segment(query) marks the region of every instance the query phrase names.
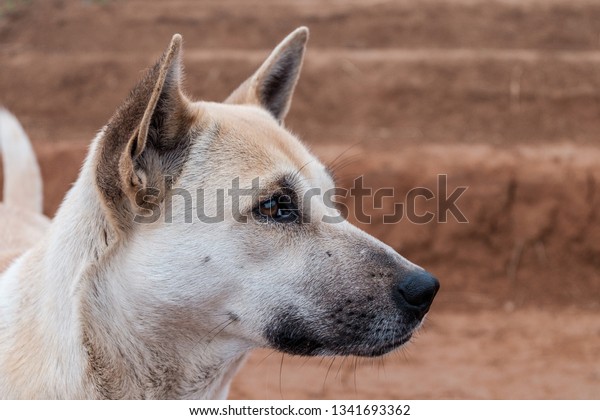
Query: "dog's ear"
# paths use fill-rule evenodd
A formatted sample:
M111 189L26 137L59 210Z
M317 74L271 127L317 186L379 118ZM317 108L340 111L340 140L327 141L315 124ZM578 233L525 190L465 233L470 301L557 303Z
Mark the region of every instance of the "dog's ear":
M309 32L306 27L300 27L287 36L274 50L258 70L226 99L225 103L248 104L255 104L263 106L281 123L289 110L292 95L300 73Z
M191 109L190 103L181 90L182 69L181 64L181 50L182 38L178 34L173 36L170 45L156 64L148 70L143 78L132 91L123 105L119 107L107 125L99 142L97 152L96 181L105 203L119 230L127 230L139 207L148 209L156 206L163 198L173 179L178 176L187 156L190 142L190 128L195 118L195 114Z

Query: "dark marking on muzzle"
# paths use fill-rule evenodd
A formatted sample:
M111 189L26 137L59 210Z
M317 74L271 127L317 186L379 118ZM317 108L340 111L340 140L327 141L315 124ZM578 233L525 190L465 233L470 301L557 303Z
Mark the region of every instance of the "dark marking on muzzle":
M282 316L273 322L265 332L265 336L272 347L280 351L296 355L312 355L317 353L323 346L320 340L316 339L308 322L301 317L298 313L297 308L291 307L281 312Z

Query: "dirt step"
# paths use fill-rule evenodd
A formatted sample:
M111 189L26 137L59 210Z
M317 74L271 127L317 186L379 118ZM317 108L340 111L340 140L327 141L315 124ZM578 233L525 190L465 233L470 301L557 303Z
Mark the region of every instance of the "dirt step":
M403 146L399 143L383 152L360 146L349 148L347 144L328 145L316 144L312 148L325 163L330 163L338 178L338 185L349 189L356 177L366 173L362 186L374 189L391 188L394 195L382 200L378 210L371 200L364 199L364 213L371 217L368 223L356 217L355 203L351 198L345 201L353 222L398 250L409 259L427 268L443 280L444 293L437 299L438 306L455 309L537 305L574 304L581 308L599 308L600 278L597 268L600 263L600 169L600 147L538 146L495 147L458 145L450 146ZM37 142L36 149L45 179L45 211L52 215L76 176L89 144L65 142ZM415 210L418 216L430 212L435 216L431 222L420 224L405 211L401 219L393 224L385 223L384 216L392 214L396 203L403 203L407 210L407 193L415 187L429 188L437 197L449 197L457 187L468 187L455 203L469 223L459 223L454 212L447 213L447 220L443 223L435 200L417 199ZM443 193L440 175L447 175L447 193Z
M543 144L573 141L582 144L595 144L600 127L600 52L543 52L528 50L476 50L472 49L376 50L361 51L313 48L309 50L287 125L304 138L321 142L363 142L383 147L390 138L396 138L406 144L428 143L446 143L519 144L525 141ZM26 52L16 55L0 51L0 101L18 115L35 138L87 140L105 123L140 75L140 70L151 64L156 55L141 52L112 54L98 52L82 55L75 53L44 53ZM196 49L191 45L185 51L186 87L193 97L208 100L222 100L257 67L268 51L214 50Z
M591 0L524 0L468 0L386 1L378 0L325 2L317 0L283 2L274 0L229 1L211 0L200 3L193 1L119 1L93 2L78 0L35 0L24 2L0 21L0 44L18 44L27 49L47 51L155 51L175 32L179 32L189 39L199 40L207 48L267 48L296 26L308 25L313 33L311 44L315 46L358 48L384 48L391 47L414 48L432 47L505 48L528 48L550 50L592 50L600 47L600 4ZM109 28L123 28L117 32Z

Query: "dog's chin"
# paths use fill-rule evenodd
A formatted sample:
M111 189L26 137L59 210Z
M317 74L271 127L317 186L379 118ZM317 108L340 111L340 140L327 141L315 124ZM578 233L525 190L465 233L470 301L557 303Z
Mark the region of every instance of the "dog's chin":
M331 356L351 356L366 357L370 358L383 356L398 349L402 346L408 343L411 339L414 331L411 331L395 339L378 343L371 343L367 345L357 345L352 343L346 346L342 345L332 349L324 349L316 355Z
M377 357L383 356L399 348L409 342L412 337L413 333L409 332L397 339L373 344L339 343L335 345L326 344L313 338L299 336L294 338L293 342L284 338L284 339L271 342L271 346L280 351L290 354L304 356L340 356Z
M405 344L409 342L412 337L412 331L399 339L392 342L385 343L380 346L369 349L365 353L356 354L357 356L370 357L377 357L382 356L391 352L399 348Z
M373 339L375 337L345 337L345 339L326 335L316 334L308 328L303 328L298 323L292 327L288 325L283 328L272 329L267 334L269 346L285 353L304 356L344 356L377 357L382 356L395 350L409 342L420 323L397 332L390 337Z

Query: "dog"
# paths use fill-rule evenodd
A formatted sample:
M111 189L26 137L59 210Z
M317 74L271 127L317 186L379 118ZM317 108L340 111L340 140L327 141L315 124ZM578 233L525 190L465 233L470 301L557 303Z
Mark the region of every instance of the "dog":
M318 198L335 187L329 171L283 124L300 73L308 37L308 28L300 27L285 38L254 73L222 103L193 102L182 91L182 36L174 35L170 45L94 139L78 177L52 221L42 215L40 173L28 139L16 119L4 110L0 113L0 132L5 174L4 201L0 208L0 379L0 397L12 399L178 399L226 398L233 377L251 349L265 347L296 355L351 355L371 357L383 355L406 343L421 324L439 288L439 282L425 270L402 257L396 251L339 217L341 212ZM222 216L218 223L186 220L182 191L203 191L203 213ZM297 202L310 190L320 191L308 207ZM244 194L218 194L232 188L232 179Z

